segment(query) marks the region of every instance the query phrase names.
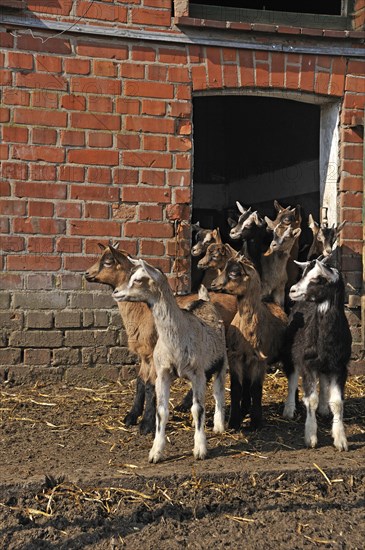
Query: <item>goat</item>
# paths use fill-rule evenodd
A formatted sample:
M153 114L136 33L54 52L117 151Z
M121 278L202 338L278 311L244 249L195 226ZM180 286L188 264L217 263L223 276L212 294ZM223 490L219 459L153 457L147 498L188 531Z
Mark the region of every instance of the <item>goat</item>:
M289 318L289 323L285 340L284 368L289 379L289 389L284 411L284 417L292 419L295 411L295 401L294 396L299 377L302 376L303 398L307 413L305 425L305 444L309 447L315 447L317 443L317 432L316 411L326 415L329 406L333 415L332 432L335 447L339 450L347 450L348 447L343 422L343 401L344 389L347 377L347 364L350 358L352 340L348 322L344 310L344 298L345 294L343 278L338 270L327 264L328 258L301 263L304 270L301 280L290 289L290 297L295 303ZM317 386L318 378L320 382L320 394L318 399Z
M137 355L140 361L140 367L137 379L137 389L133 406L124 419L124 423L128 426L135 425L140 415L144 412L139 428L142 434L153 432L155 428L155 384L156 374L153 359L153 352L157 339L157 334L151 311L145 303L137 303L119 302L118 306L127 335L129 350ZM108 248L99 242L102 254L98 261L86 271L85 277L88 281L109 285L114 289L126 281L133 266L126 252L118 251L118 243L109 243ZM224 296L219 293L214 292L209 294L211 300L216 306L227 330L237 310L236 299L230 296ZM196 293L191 295L176 296L180 307L184 307L198 298ZM192 397L190 390L178 409L185 410L191 407Z
M295 209L290 206L286 207L281 206L275 199L274 204L277 214L275 220L272 220L265 215L265 220L268 226L273 231L277 227L279 236L281 236L289 226L294 230L300 228L302 220L301 213L301 209L300 205L296 205ZM296 283L298 279L299 271L294 261L298 259L299 251L299 239L295 241L295 242L291 250L287 265L287 274L288 278L287 283L288 290L292 285Z
M200 227L200 222L191 225L191 230L196 232L195 237L195 245L192 246L191 251L191 256L199 256L203 255L206 251L207 247L214 242L221 242L219 233L219 229L204 229Z
M139 428L142 434L147 434L154 430L155 414L155 370L153 364L153 352L157 339L157 335L152 317L146 304L140 303L135 304L120 302L118 306L127 335L128 349L137 355L140 361L140 366L137 378L137 390L132 408L125 417L123 421L128 426L135 425L139 416L144 412ZM118 243L111 244L107 247L99 243L102 253L98 261L85 272L86 281L100 283L109 285L114 289L126 280L133 266L125 253L117 251ZM114 255L117 255L117 262Z
M227 365L227 358L223 325L213 304L204 300L199 300L190 305L189 310L180 309L169 285L167 278L161 271L142 260L132 261L136 267L127 283L114 289L113 296L117 301L141 301L147 303L150 308L155 322L158 338L153 354L157 377L156 382L156 432L154 442L149 455L149 461L155 463L161 460L165 444L165 430L168 417L168 405L171 382L174 376L190 379L193 392L193 404L191 410L195 427L194 446L193 454L196 459L204 459L207 452L204 428L205 416L205 399L206 377L214 373L215 377L213 391L216 405L214 417L214 431L219 433L224 431L224 382Z
M268 363L274 362L278 357L282 344L287 322L287 317L281 307L273 303L264 303L261 299L261 283L259 275L252 262L241 256L228 260L223 272L212 282L212 288L237 296L237 312L227 332L228 357L231 379L231 408L229 422L230 427L238 430L244 417L251 409L251 428L259 428L262 423L262 389Z
M218 243L214 243L209 245L207 249L204 257L199 261L198 266L199 269L206 270L213 274L214 274L214 278L218 275L220 271L224 269L226 263L229 259L237 254L237 251L228 244Z
M327 256L331 254L335 243L339 234L346 223L346 219L337 226L334 223L330 229L327 219L323 219L321 224L318 224L313 218L312 214L309 214L308 225L312 231L313 235L313 240L306 259L311 260L317 258L322 255Z
M284 308L285 298L285 287L288 279L287 270L287 265L290 255L291 250L301 233L301 229L297 228L293 230L289 225L282 234L280 223L273 229L273 239L268 250L261 258L262 274L261 278L262 292L262 298L271 300Z
M241 252L253 262L260 275L261 275L261 256L263 252L267 250L268 245L267 240L268 234L265 221L260 217L257 211L252 212L251 207L246 209L237 201L235 202L240 213L240 215L237 223L229 217L228 222L231 225L230 236L233 240L242 239L243 245Z

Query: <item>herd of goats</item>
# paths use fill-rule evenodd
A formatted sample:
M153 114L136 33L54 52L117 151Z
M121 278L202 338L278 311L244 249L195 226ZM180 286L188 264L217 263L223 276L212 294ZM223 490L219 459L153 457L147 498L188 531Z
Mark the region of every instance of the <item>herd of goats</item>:
M198 267L204 270L204 283L196 294L175 296L166 277L161 270L140 259L135 259L110 242L108 246L99 245L102 250L101 258L84 274L88 281L107 284L113 288L113 298L117 301L127 335L129 349L138 356L140 362L134 403L124 422L128 425L136 424L141 414L140 433L156 432L148 460L155 463L161 460L165 446L170 387L174 377L188 378L192 387L179 407L191 410L195 430L193 454L196 459L204 459L207 452L205 429L205 393L207 381L213 378L213 393L215 401L213 428L217 434L225 430L225 375L230 372L230 412L228 424L231 429L239 429L245 416L249 414L251 427L258 430L262 423L262 389L268 365L280 361L288 380L288 393L284 408L284 417L290 419L294 416L298 399L298 380L301 375L303 399L306 408L305 443L309 448L317 445L317 427L316 414L333 414L332 433L334 445L340 451L348 448L343 422L343 402L348 363L351 353L351 335L344 309L345 292L343 279L339 270L330 265L332 252L338 235L344 224L329 227L326 219L317 224L310 214L308 222L314 236L305 262L297 262L302 219L299 206L284 208L275 200L276 219L262 218L257 211L245 208L237 201L238 220L229 219L230 238L243 242L239 251L222 242L219 229L202 229L198 223L191 226L196 239L191 251L193 256L201 256Z

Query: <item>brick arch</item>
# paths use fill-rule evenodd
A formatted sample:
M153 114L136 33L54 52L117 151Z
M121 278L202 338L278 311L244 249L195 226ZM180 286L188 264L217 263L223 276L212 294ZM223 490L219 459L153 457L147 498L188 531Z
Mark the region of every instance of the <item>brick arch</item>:
M322 55L299 54L258 50L253 50L207 47L204 53L204 48L196 46L189 46L193 92L208 90L250 88L255 89L305 92L317 95L339 97L343 96L345 84L346 62L345 57L333 57Z

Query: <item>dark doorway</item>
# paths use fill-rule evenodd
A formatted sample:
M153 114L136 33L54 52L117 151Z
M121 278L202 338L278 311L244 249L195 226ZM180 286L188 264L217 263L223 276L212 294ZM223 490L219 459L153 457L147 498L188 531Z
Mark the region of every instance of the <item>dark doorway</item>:
M302 246L311 241L311 234L306 224L310 212L318 221L320 204L319 181L320 106L284 99L242 96L206 96L195 98L193 103L194 143L193 206L193 222L200 221L201 226L207 228L220 227L223 239L231 244L227 217L237 214L236 201L273 219L276 215L273 203L275 199L284 206L300 204L302 208L303 230Z

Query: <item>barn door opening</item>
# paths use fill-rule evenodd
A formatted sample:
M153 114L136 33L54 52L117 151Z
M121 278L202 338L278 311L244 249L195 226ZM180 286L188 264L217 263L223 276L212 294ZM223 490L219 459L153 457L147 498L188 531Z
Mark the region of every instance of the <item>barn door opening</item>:
M274 200L285 206L300 204L303 219L302 228L301 247L310 244L312 236L307 224L309 214L319 221L321 206L331 206L331 222L336 221L336 196L332 197L337 181L337 141L333 149L333 134L337 129L338 109L331 106L274 97L231 95L195 97L193 101L194 148L193 197L193 222L199 221L202 227L211 228L220 227L223 240L230 243L227 218L237 212L236 200L245 206L250 206L264 216L275 217ZM193 281L195 268L193 261L192 276Z

